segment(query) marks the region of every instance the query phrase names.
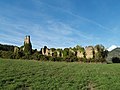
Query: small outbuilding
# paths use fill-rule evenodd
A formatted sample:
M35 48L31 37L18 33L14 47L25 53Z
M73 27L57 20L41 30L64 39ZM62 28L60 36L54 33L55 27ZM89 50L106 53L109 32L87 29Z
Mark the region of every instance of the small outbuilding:
M109 52L107 58L106 59L107 63L120 63L120 48L115 48L115 49Z

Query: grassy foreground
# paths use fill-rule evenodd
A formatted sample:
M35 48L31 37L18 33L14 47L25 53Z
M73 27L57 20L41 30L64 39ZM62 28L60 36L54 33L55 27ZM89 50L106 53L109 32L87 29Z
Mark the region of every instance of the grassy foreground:
M8 60L0 59L0 90L120 90L120 64L82 64L77 62L73 63L61 62L46 62L34 61L16 60Z

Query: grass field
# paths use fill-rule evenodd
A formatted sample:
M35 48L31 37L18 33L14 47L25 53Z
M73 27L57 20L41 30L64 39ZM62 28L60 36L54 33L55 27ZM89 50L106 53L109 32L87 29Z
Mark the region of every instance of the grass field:
M0 89L3 90L120 90L120 64L86 64L82 63L82 64L77 62L73 63L61 62L46 62L34 61L16 60L8 60L0 59Z

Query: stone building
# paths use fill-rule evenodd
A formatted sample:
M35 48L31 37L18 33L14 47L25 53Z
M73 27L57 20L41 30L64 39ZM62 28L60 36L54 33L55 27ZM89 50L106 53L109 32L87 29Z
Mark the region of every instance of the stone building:
M16 47L15 45L14 49L14 53L18 53L20 51L19 47Z
M94 52L95 54L99 52L98 51L97 47L94 47Z
M75 56L77 56L77 58L85 58L86 56L86 59L90 59L95 58L98 52L97 48L92 46L86 46L86 47L82 49L78 49L72 50L74 49L69 48L69 54ZM42 55L50 56L63 57L63 50L62 49L58 49L52 48L50 49L46 47L45 47L41 49Z
M61 50L59 50L52 48L50 49L46 47L42 48L41 47L41 51L42 55L50 56L54 56L54 55L58 57L63 57L63 54Z
M84 58L84 52L82 52L78 50L77 51L77 57L80 58Z
M28 36L30 35L26 36L24 40L24 44L29 44L30 42L30 36Z
M24 41L24 45L23 49L25 54L31 54L32 52L32 45L30 40L30 36L29 35L25 37Z
M50 49L46 48L42 48L41 51L42 51L42 55L44 55L49 56L50 54Z
M85 47L85 54L87 59L93 58L94 56L94 50L93 46L89 46Z

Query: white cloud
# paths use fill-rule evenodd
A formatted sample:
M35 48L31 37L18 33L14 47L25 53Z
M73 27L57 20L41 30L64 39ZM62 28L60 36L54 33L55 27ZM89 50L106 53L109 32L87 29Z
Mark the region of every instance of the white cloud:
M25 34L26 35L31 35L31 37L32 43L34 48L39 48L45 45L49 46L50 47L67 47L75 45L81 43L85 43L92 42L92 40L98 39L98 38L92 35L85 33L82 29L77 31L76 26L72 26L68 23L66 23L61 21L56 20L56 18L51 18L51 15L49 15L46 13L44 12L43 14L40 8L42 5L39 3L37 3L39 7L38 6L39 12L25 10L21 9L18 6L17 10L15 7L11 7L13 8L12 11L14 11L16 13L21 12L23 11L24 13L18 17L16 16L18 15L11 14L11 15L15 16L13 17L18 19L14 21L12 21L13 19L8 17L4 17L3 20L1 16L0 19L0 26L2 30L1 30L0 34L0 38L1 38L0 42L11 41L10 43L20 42L19 43L20 45L22 41L23 42ZM105 29L109 29L98 23L93 21L75 14L70 11L67 10L63 8L55 6L49 4L43 3L40 3L42 4L43 4L44 9L46 5L49 6L45 8L48 8L48 7L55 9L53 10L58 11L67 15L67 16L71 16L74 18L72 19L77 18L77 21L81 21L94 24L98 26L100 28ZM33 19L38 18L40 18L38 17L45 18L47 19L45 20L40 19L40 22L34 22L34 20ZM28 20L26 16L29 14L30 14L30 19L32 17L34 18L29 20L29 17ZM69 22L77 23L75 21L69 20ZM23 18L24 15L26 17L26 18ZM7 32L8 33L3 33L3 32ZM27 15L26 13L27 11ZM31 21L33 20L33 22ZM25 12L25 15L24 14ZM43 22L45 23L42 23Z
M36 3L36 5L42 4L40 5L46 6L55 10L58 11L69 14L70 15L76 18L78 18L76 19L81 21L82 20L84 22L90 23L95 25L102 29L110 31L112 31L112 29L104 26L104 25L101 24L93 20L79 15L75 14L72 10L64 8L64 7L55 6L41 1L37 0L35 1ZM67 7L72 8L70 6ZM67 2L68 4L68 1Z

